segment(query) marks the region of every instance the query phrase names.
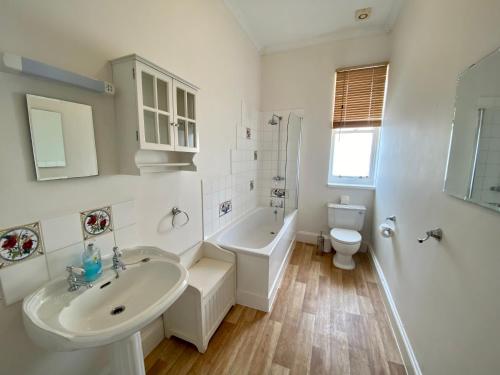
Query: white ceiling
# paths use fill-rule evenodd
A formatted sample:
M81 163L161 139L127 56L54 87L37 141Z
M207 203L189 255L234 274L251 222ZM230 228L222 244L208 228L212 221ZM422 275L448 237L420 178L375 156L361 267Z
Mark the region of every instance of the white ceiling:
M263 53L308 45L336 39L342 39L390 31L398 15L401 4L404 0L224 0L227 6L255 44ZM356 21L354 15L356 9L372 7L372 13L369 19L362 22Z

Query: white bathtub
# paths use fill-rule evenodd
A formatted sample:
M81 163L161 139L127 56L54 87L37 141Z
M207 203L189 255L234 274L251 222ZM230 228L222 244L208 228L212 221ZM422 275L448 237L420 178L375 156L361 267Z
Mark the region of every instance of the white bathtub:
M295 242L297 211L292 212L285 218L284 223L274 213L272 208L261 207L256 209L215 236L212 240L222 247L236 253L237 265L237 303L267 312L270 311Z

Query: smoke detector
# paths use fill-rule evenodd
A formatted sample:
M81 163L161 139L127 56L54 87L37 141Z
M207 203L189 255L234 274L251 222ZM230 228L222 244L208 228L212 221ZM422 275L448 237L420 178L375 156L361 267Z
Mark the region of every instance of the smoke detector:
M355 17L356 21L365 21L370 17L372 10L372 9L370 6L369 8L365 8L356 10L355 13Z

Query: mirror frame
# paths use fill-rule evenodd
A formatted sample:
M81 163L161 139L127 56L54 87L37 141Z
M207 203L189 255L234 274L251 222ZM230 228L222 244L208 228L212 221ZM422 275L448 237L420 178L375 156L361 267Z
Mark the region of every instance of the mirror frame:
M33 160L37 182L60 180L66 180L76 178L94 177L99 175L99 164L97 154L97 149L95 136L94 117L94 110L92 106L88 104L75 102L67 100L26 93L25 95L26 99L26 107L27 111L31 145ZM89 141L89 146L93 146L93 151L95 158L95 167L91 174L82 174L66 176L55 176L47 178L41 177L37 159L33 125L31 110L34 109L39 109L47 111L58 112L54 109L36 108L38 107L31 102L34 100L43 100L82 106L89 107L92 121L89 128L92 132L91 137L91 142ZM65 143L64 147L67 153L71 152ZM64 120L62 123L62 130L64 135ZM66 166L67 168L68 158L66 153Z
M500 213L500 205L496 206L476 200L469 198L469 196L463 196L450 192L446 190L446 185L448 178L453 139L455 129L458 95L458 88L461 81L466 74L472 70L477 68L482 62L496 54L500 54L500 48L497 48L469 66L459 74L456 83L453 114L453 120L452 118L448 149L445 173L443 184L443 192L450 196L469 203L475 204L493 211ZM474 165L471 165L470 177L469 177L471 186L473 182L473 175L476 168L474 161ZM477 159L477 144L474 159ZM479 139L475 140L478 144Z

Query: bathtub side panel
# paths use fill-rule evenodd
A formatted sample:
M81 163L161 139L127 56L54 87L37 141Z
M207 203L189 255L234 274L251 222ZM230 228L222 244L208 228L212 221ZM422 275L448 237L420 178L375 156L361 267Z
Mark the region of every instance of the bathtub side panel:
M296 212L290 216L290 220L283 229L283 233L280 233L281 237L276 245L276 247L271 254L269 264L269 271L268 286L269 294L268 296L271 300L273 295L279 287L281 278L286 268L287 262L293 248L293 244L295 240L297 221L297 217Z
M268 258L244 253L236 252L237 264L237 303L243 305L265 311L267 311L268 279Z

